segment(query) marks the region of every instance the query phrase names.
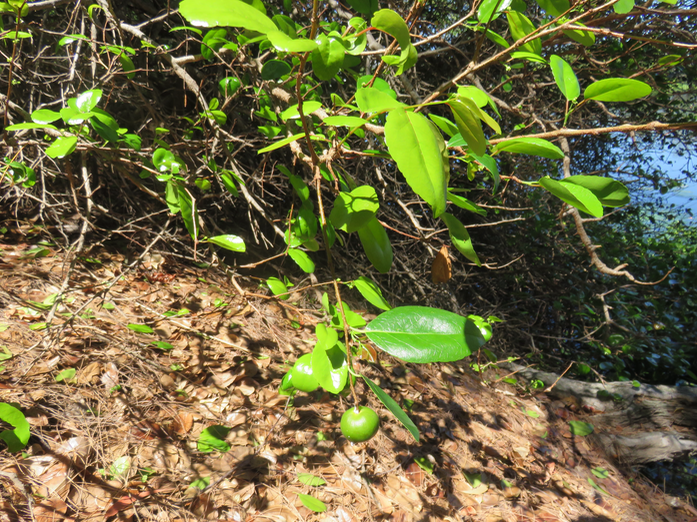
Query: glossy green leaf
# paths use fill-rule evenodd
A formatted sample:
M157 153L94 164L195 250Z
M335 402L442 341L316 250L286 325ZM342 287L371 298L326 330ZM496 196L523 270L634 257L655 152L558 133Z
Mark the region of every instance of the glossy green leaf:
M330 116L324 119L323 122L324 124L332 126L342 126L356 128L365 125L368 121L364 119L356 116L336 115L338 116Z
M553 159L563 159L564 155L560 148L548 141L540 138L528 138L522 137L508 140L496 144L491 151L492 155L504 152L533 155Z
M111 126L106 123L104 117L101 118L96 115L89 119L90 124L100 137L110 143L116 143L119 141L119 137L115 129Z
M297 479L300 483L310 486L321 486L326 484L326 481L320 477L307 473L299 473Z
M625 102L630 101L650 95L653 89L647 84L641 81L633 79L617 78L611 78L595 82L587 87L584 92L584 98L605 102Z
M306 252L295 248L289 248L288 254L302 270L306 273L314 273L315 269L315 264Z
M361 375L368 386L378 398L411 434L416 442L419 442L419 431L415 424L399 405L398 403L376 384L365 375Z
M550 65L556 83L563 95L570 101L577 99L580 94L580 87L576 76L570 65L563 59L557 55L552 55L550 58Z
M446 362L460 360L477 350L486 342L479 328L474 321L451 312L434 308L415 306L407 306L395 308L380 315L368 324L365 331L371 341L384 351L404 361L417 363Z
M411 39L408 28L404 20L395 12L389 9L382 9L375 13L371 20L372 26L393 36L397 41L402 49L406 48L411 44Z
M220 80L218 85L221 96L231 97L239 90L241 86L241 80L235 77L227 77Z
M55 159L60 159L72 153L76 148L78 138L74 136L61 136L54 141L45 151L48 156Z
M446 118L433 114L429 114L428 116L444 133L450 137L454 136L455 134L459 133L457 126L452 122Z
M34 129L49 129L58 130L55 126L50 124L36 123L26 122L22 123L10 125L5 128L8 131L31 130Z
M601 204L597 197L588 189L580 185L563 181L559 181L552 179L548 175L539 180L542 187L563 201L572 206L595 217L603 217L603 209Z
M477 10L477 19L483 24L487 24L492 20L497 18L499 14L509 8L512 0L483 0Z
M271 145L261 149L257 151L258 154L262 154L268 152L281 148L293 142L305 137L305 133L300 133L283 139L276 142Z
M215 53L221 49L227 42L228 30L224 28L215 28L208 31L202 39L201 50L201 54L205 60L212 61L216 59Z
M241 237L234 235L230 234L226 234L208 238L207 241L208 242L231 251L238 252L246 252L246 246L244 241Z
M355 95L357 104L362 113L375 113L404 107L404 104L391 97L389 94L375 87L364 87L357 90Z
M592 424L581 421L569 421L570 429L571 433L578 436L586 436L594 431L594 427Z
M354 30L344 37L344 41L347 46L346 51L347 54L355 56L359 55L364 51L367 44L367 35L363 32L367 29L367 25L366 21L359 17L354 17L349 20L348 25ZM375 8L373 11L377 10L377 0L370 0L370 2L375 4Z
M594 44L596 40L594 32L589 31L580 29L572 29L568 30L563 30L563 32L566 36L579 43L585 46L590 46ZM574 25L582 27L586 27L583 23L576 22Z
M183 0L179 5L179 13L193 25L199 27L213 27L217 26L240 27L265 34L277 30L276 26L271 19L254 7L240 0Z
M479 108L482 108L488 105L496 114L500 116L498 109L492 98L487 93L476 87L471 85L463 86L458 87L457 95L462 98L470 98L476 103Z
M312 511L318 513L324 512L327 508L325 503L310 495L299 493L297 494L303 505Z
M130 57L124 53L120 53L118 58L123 70L126 74L126 78L130 79L134 79L136 75L134 71L135 67L134 63Z
M233 196L237 197L240 194L235 184L234 179L231 172L227 171L222 171L220 174L220 179L224 186Z
M285 300L289 299L288 289L285 283L279 279L275 277L271 277L267 279L266 283L268 287L274 295L279 297L280 299Z
M410 187L432 207L435 218L445 211L449 164L444 159L445 144L441 134L432 122L420 113L408 112L401 109L395 109L388 114L385 129L385 140L390 153Z
M350 192L340 192L335 201L329 219L335 228L350 233L354 232L368 223L375 215L379 207L378 197L373 187L368 185L364 185L354 189Z
M524 15L516 11L510 11L507 13L507 17L511 34L516 41L524 38L529 34L535 31L535 27L530 20ZM537 38L519 47L520 51L527 51L537 55L541 54L542 43L540 39Z
M536 0L539 6L548 14L554 17L559 17L564 13L570 8L570 4L569 0Z
M303 207L306 207L313 211L314 206L310 196L310 190L308 186L301 177L291 173L289 169L282 165L277 165L277 168L287 176L296 193L301 201Z
M30 437L30 426L25 416L20 410L9 404L5 403L0 403L0 420L13 426L14 430L5 430L0 432L0 439L6 443L9 451L13 453L20 451L25 448Z
M174 181L170 180L166 182L165 191L165 200L172 214L176 214L180 212L178 197L177 185Z
M196 207L196 203L190 192L183 185L177 185L177 191L178 203L181 211L181 215L185 225L193 240L198 241L199 227L198 211Z
M69 44L79 40L89 40L89 37L81 34L70 34L72 35L67 35L61 38L58 43L59 48Z
M87 113L91 111L97 104L100 100L102 96L102 91L99 89L92 89L79 94L76 99L76 106L78 110L82 113Z
M618 14L626 14L631 12L635 5L635 0L618 0L613 6L614 11Z
M320 386L331 393L338 394L343 390L347 382L348 374L348 367L346 354L342 344L335 341L333 343L318 341L313 350L312 355L312 374L316 379Z
M224 441L231 429L221 425L213 425L203 430L197 442L197 449L203 453L210 453L214 451L222 452L226 452L230 449L230 445Z
M397 99L397 94L390 86L388 82L383 79L379 77L375 77L375 78L371 75L364 75L357 78L356 86L357 90L363 88L367 88L371 87L379 90L387 94L395 100ZM368 84L372 81L372 86Z
M348 284L357 289L366 300L378 308L385 310L389 310L392 308L384 298L380 289L372 280L364 276L359 276L361 277Z
M486 151L486 138L483 132L480 119L480 111L476 104L472 99L465 97L458 97L457 99L451 100L448 104L451 109L458 129L472 151L476 154L483 155Z
M138 333L149 334L155 333L154 332L154 331L150 326L143 324L134 324L132 323L127 325L127 328Z
M454 204L459 207L468 211L484 216L487 214L486 210L467 199L463 197L448 191L447 195L447 199Z
M320 34L316 40L317 44L311 55L313 72L318 79L324 81L329 81L337 74L343 65L346 49L341 40L336 37Z
M299 110L299 105L295 104L282 112L280 115L281 119L285 121L287 120L299 118L300 115ZM308 115L322 107L321 103L317 101L312 100L310 101L304 101L302 109L304 115Z
M659 59L657 63L662 66L668 67L672 67L677 65L683 62L684 58L679 55L672 54L663 57ZM34 118L32 112L32 120Z
M62 118L59 113L48 109L39 109L31 112L31 118L35 123L42 124L52 123Z
M358 230L359 238L367 257L373 266L381 273L386 273L390 270L393 260L393 253L389 238L383 226L374 218L363 227Z
M266 81L279 80L284 76L290 74L291 70L291 66L286 62L279 60L270 60L265 62L261 70L262 79Z
M453 244L466 258L480 266L482 265L475 251L470 237L466 229L459 219L446 212L440 216L446 224L448 226L450 238Z
M579 185L591 191L598 199L603 206L610 207L620 207L629 203L630 199L627 187L621 183L613 179L600 176L580 175L564 178L563 183L570 183Z
M283 52L298 53L312 52L313 50L317 49L317 44L315 41L303 38L293 39L285 33L277 30L269 32L266 36L274 47L278 50Z

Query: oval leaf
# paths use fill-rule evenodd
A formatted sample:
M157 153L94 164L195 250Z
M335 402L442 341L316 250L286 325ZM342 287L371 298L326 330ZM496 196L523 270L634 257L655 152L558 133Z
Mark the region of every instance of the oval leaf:
M288 254L302 270L306 273L313 273L315 269L315 264L306 252L295 248L290 248Z
M5 403L0 403L0 420L12 425L16 429L12 430L5 430L0 433L0 439L6 443L10 452L17 452L22 450L26 445L30 437L30 426L25 416L20 410L9 404Z
M244 241L241 237L234 235L230 234L226 234L213 237L207 239L208 242L216 245L231 251L238 252L246 252L246 246Z
M579 185L591 191L598 199L603 206L610 207L618 207L623 206L629 203L630 199L627 187L621 183L613 179L599 176L578 175L566 178L562 181L566 183L571 183Z
M560 90L567 100L576 100L580 94L580 86L574 71L568 63L560 57L556 55L552 55L550 58L550 66L552 70L555 81Z
M365 332L372 342L387 353L407 362L423 363L456 361L466 357L485 343L485 339L474 321L448 311L433 308L416 306L397 307L382 314L368 324Z
M46 150L46 154L50 157L56 159L62 158L72 153L75 149L77 144L78 138L74 136L64 137L66 136L61 136L54 141Z
M458 129L470 148L475 154L482 155L486 152L486 139L483 132L480 119L480 112L478 107L474 100L464 97L459 97L448 104L451 109Z
M393 253L389 238L383 226L374 218L363 227L358 230L359 238L367 257L373 266L381 273L386 273L390 270L393 260Z
M319 513L326 511L327 507L323 502L312 496L300 493L297 494L304 506L313 511Z
M391 155L394 159L410 187L432 207L435 217L439 216L445 209L449 165L445 164L443 154L445 147L445 143L442 136L433 123L421 114L398 109L392 111L388 114L385 129L385 140Z
M341 192L337 197L329 217L330 221L335 228L350 233L354 232L367 224L375 215L379 207L378 197L374 188L368 185L364 185L354 189L350 192Z
M571 433L578 436L586 436L594 431L594 426L588 423L580 421L569 421L570 429Z
M317 48L317 43L312 40L301 38L296 39L292 38L282 31L272 31L267 33L267 37L273 46L279 51L297 53L311 52Z
M251 5L239 0L183 0L179 6L179 13L193 25L200 27L213 27L217 26L240 27L266 34L277 30L276 26L270 18Z
M528 138L522 137L508 140L498 143L492 150L492 155L501 152L525 154L543 157L551 159L563 159L564 155L560 148L548 141L540 138Z
M599 200L591 191L580 185L564 181L558 181L547 176L540 179L540 184L551 193L563 201L572 206L595 217L603 217L603 209Z
M385 310L390 310L391 307L382 294L380 289L373 281L366 277L362 276L348 284L354 288L356 288L366 300L378 308Z
M647 84L639 80L619 78L611 78L595 82L587 87L584 92L584 98L605 102L625 102L630 101L650 95L653 89Z
M356 92L356 102L362 113L375 113L404 107L404 104L391 97L389 94L375 87L359 88Z
M448 213L444 213L440 216L448 227L450 238L454 245L466 258L480 266L482 265L473 247L471 239L463 224L455 217Z

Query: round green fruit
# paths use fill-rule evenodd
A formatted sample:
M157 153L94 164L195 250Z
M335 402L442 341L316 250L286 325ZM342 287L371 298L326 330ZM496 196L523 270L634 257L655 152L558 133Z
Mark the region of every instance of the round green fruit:
M313 392L319 387L318 383L312 372L311 359L311 354L306 354L298 358L290 373L289 384L299 390L306 392Z
M362 406L350 408L342 416L340 425L342 434L351 442L363 442L372 438L378 431L380 422L379 418L375 411L368 407Z

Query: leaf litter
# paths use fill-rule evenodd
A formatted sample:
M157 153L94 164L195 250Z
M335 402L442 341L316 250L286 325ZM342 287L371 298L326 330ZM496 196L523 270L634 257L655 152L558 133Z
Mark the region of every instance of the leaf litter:
M35 303L53 303L61 285L63 258L54 250L39 258L23 255L28 245L3 245L4 260L0 277L0 348L5 354L0 379L0 401L20 407L30 424L32 438L23 452L0 451L0 521L199 520L252 521L468 520L485 522L610 520L615 521L691 520L693 512L669 505L667 497L631 470L617 467L592 440L569 431L569 419L583 423L582 416L544 395L530 397L506 383L495 384L495 369L480 377L464 361L424 366L404 365L380 353L378 365L360 361L360 370L408 408L422 438L418 444L373 396L367 400L383 419L381 431L368 443L353 445L340 435L339 420L348 403L340 397L321 391L298 395L291 401L277 393L281 377L298 357L310 350L315 325L324 319L302 303L263 298L253 281L238 276L233 284L222 272L181 266L161 256L143 271L122 273L123 257L103 250L98 267L77 265L67 290L55 308L51 328L31 329L48 318L49 310Z

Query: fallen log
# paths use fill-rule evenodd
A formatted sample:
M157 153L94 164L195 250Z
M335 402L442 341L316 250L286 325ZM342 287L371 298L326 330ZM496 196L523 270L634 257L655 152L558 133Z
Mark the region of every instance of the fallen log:
M509 363L499 365L525 379L542 381L545 385L547 394L566 401L572 397L577 405L593 416L589 420L597 430L594 437L610 456L630 464L669 460L693 451L697 451L697 388L642 384L636 387L632 382L588 383L562 377L556 374Z

